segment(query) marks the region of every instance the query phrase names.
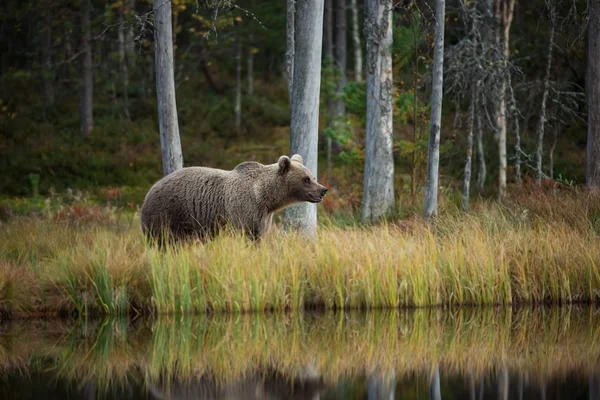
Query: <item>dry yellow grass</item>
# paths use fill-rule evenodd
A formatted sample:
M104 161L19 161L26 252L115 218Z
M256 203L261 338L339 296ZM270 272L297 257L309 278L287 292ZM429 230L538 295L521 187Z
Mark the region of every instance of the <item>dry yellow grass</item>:
M253 243L238 235L227 233L204 245L197 243L161 252L145 244L138 225L100 224L70 225L64 222L29 218L17 218L3 225L0 234L0 307L7 313L74 311L115 315L131 313L190 313L211 311L294 310L312 307L335 309L475 304L479 305L539 302L567 303L596 300L600 289L600 200L582 195L566 195L558 197L545 196L532 200L511 201L506 205L480 204L470 213L459 212L440 216L434 223L428 224L418 219L369 227L338 227L325 221L315 241L277 230L260 243Z

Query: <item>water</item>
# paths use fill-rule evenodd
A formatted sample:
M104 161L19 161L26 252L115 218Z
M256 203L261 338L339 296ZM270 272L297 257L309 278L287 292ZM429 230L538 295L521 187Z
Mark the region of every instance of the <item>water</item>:
M0 325L0 399L387 399L600 399L600 311L592 308L531 308L509 311L492 308L481 310L427 310L363 313L313 314L172 317L149 320L61 321L15 321Z

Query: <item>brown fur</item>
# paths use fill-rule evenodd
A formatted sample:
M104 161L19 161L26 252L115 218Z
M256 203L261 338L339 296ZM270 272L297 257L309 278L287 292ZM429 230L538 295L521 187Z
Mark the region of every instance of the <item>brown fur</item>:
M326 189L316 181L315 177L303 164L302 158L295 154L291 159L286 156L281 156L276 164L265 165L255 162L243 162L230 171L201 167L189 167L174 172L158 181L148 192L141 210L142 229L147 236L164 243L166 234L176 240L190 238L210 239L228 223L257 239L269 230L274 212L294 203L306 201L317 203L321 201Z

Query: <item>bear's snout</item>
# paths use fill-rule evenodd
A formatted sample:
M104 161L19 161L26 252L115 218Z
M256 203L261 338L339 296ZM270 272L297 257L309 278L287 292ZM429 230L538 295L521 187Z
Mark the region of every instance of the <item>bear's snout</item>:
M325 196L328 190L326 187L323 187L321 191L321 195L322 197Z

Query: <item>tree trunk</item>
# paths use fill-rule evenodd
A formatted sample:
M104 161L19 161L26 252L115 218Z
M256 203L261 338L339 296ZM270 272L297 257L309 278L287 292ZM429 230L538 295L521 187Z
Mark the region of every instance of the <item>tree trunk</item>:
M171 22L171 3L163 0L153 0L153 6L155 17L154 35L155 39L155 53L157 100L162 154L163 172L165 176L183 167L183 158L179 133L174 80L173 49L173 44Z
M587 93L588 115L588 131L586 157L586 185L595 190L600 190L600 1L596 0L588 0L589 19L588 26L588 49L587 72Z
M542 165L543 159L544 130L546 119L546 105L549 91L553 46L554 48L555 20L555 9L554 5L551 5L549 10L551 23L551 28L547 51L545 77L544 75L543 90L541 104L540 119L538 124L537 133L536 160L536 183L540 187L543 175Z
M293 90L294 61L295 45L295 0L287 0L287 8L286 31L286 71L288 87L288 92L290 107L292 106Z
M127 24L125 32L125 45L126 59L129 64L129 66L133 66L134 57L135 51L135 42L133 27L129 24ZM131 14L135 14L135 0L126 0L124 4L125 10L125 18L128 19L131 17Z
M124 17L125 9L119 11L118 40L119 65L121 74L123 89L123 109L126 119L130 120L129 102L128 98L129 82L129 71L127 63L126 54L126 37L124 23L125 18Z
M480 195L483 193L486 179L487 171L485 160L485 155L483 143L483 130L481 118L481 114L482 110L477 110L476 120L477 124L476 125L477 133L476 131L477 151L478 167L477 184L477 190Z
M333 0L325 0L324 7L324 38L323 47L324 65L327 71L331 71L334 57L333 56L333 50L334 46L333 39ZM326 90L327 122L327 127L332 129L335 114L333 94L326 85ZM332 138L327 134L326 141L327 148L326 146L327 169L331 168L332 164Z
M357 0L351 0L352 20L352 35L354 52L355 60L355 79L358 83L362 81L362 69L363 57L360 37L359 24L359 17L358 13Z
M429 218L437 214L437 207L439 172L439 152L443 86L443 67L444 45L445 7L445 0L436 0L436 10L435 37L433 67L431 111L430 124L430 134L428 148L428 156L427 179L425 191L424 217Z
M496 126L498 138L499 168L498 197L501 199L504 197L506 189L507 153L506 94L506 77L510 52L510 29L514 12L515 0L497 0L496 7L496 25L498 29L497 36L498 47L502 47L501 64L501 73L502 75L501 84L498 95L498 101L496 115Z
M510 77L509 73L508 80L509 78L508 85L510 92L511 99L510 100L510 104L511 114L513 118L515 139L515 178L516 182L520 184L522 182L521 165L522 164L521 159L522 152L521 145L519 113L517 109L517 105L515 96Z
M465 166L463 186L463 209L468 211L469 207L470 189L472 170L473 139L474 135L475 115L475 110L477 105L479 82L477 82L472 88L471 100L469 110L467 140L467 148Z
M234 105L235 123L235 130L239 133L241 125L241 103L242 81L241 77L242 73L242 64L241 59L242 47L241 42L238 37L235 61L236 59L236 80L235 101Z
M366 7L365 30L367 45L367 109L366 124L365 165L361 217L364 222L373 222L390 213L394 207L394 172L393 149L393 97L392 58L391 51L393 39L392 30L392 0L366 0Z
M253 96L254 88L253 69L254 63L253 40L253 36L251 33L249 36L249 45L247 57L247 92L248 96Z
M52 21L51 7L52 3L50 0L45 0L44 23L45 27L41 30L42 62L43 95L44 101L44 112L46 115L48 111L54 104L55 100L53 84L53 80L52 51L53 47L52 38L52 31L51 27Z
M335 43L335 63L337 78L335 100L334 106L336 123L345 117L345 104L343 98L343 90L347 80L346 76L347 58L346 23L346 0L336 0L335 19L336 26Z
M561 124L559 123L553 130L553 141L551 147L549 151L549 164L548 168L549 174L549 178L554 181L554 155L556 148L558 140L558 135L561 129Z
M296 24L293 75L293 83L291 115L291 154L298 154L302 156L305 165L317 178L318 144L319 103L321 76L322 41L324 0L296 0ZM312 236L316 235L317 215L316 204L308 203L302 203L286 209L285 220L287 228L302 231Z
M90 0L81 0L80 8L81 16L81 30L82 36L81 49L82 53L81 58L81 68L82 82L80 96L80 110L81 132L84 137L89 135L93 127L93 81L91 41L90 4Z
M441 393L440 380L439 365L436 365L431 378L429 388L429 400L441 400ZM438 2L441 0L437 0Z

